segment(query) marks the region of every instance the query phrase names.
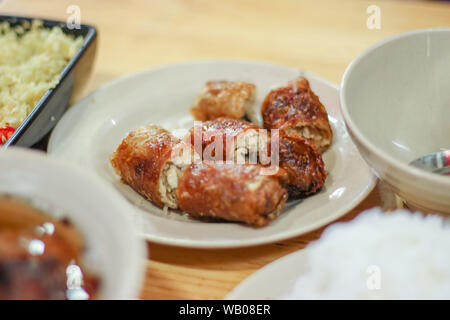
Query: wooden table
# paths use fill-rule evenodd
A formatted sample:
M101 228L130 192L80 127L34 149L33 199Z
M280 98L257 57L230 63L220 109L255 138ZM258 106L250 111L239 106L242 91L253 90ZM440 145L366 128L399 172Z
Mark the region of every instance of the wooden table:
M359 53L373 43L394 34L416 29L450 25L450 5L443 2L335 0L325 1L275 0L231 0L223 1L201 0L95 0L2 0L0 4L0 11L5 14L31 15L65 20L69 15L66 11L69 5L79 5L81 12L81 22L95 24L99 31L99 46L95 71L83 94L84 95L112 79L153 66L196 59L213 58L237 58L266 61L301 68L338 83L347 65ZM222 250L203 250L179 248L149 243L150 258L147 262L147 272L141 295L143 299L221 299L238 283L263 266L282 256L302 248L320 236L322 229L299 237L273 244L249 248ZM377 187L364 201L341 220L350 220L367 208L383 204L382 188ZM366 22L369 16L366 12L368 5L378 5L381 11L381 29L367 29Z

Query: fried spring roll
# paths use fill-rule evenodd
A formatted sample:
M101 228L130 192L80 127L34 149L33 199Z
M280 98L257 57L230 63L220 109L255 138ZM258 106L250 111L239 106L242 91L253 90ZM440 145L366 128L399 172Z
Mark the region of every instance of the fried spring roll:
M318 98L311 89L308 80L304 78L299 78L286 86L270 91L263 103L261 109L264 127L268 129L280 129L284 130L288 133L294 131L313 142L320 151L325 151L330 145L332 141L332 131L328 119L327 111Z
M247 109L251 107L254 104L256 92L256 88L253 84L240 81L235 82L221 80L223 81L211 81L207 82L203 91L197 98L194 105L190 111L193 116L196 120L203 121L212 120L219 117L225 117L237 119L243 118Z
M287 187L290 197L296 198L313 194L320 190L324 184L328 173L324 170L324 164L321 155L312 142L304 138L295 132L287 133L280 131L279 146L279 165L288 173L288 180Z
M282 181L286 179L286 173L282 169L275 175L261 175L262 166L254 165L224 164L220 165L203 162L199 164L193 164L185 171L178 184L177 196L180 209L193 217L219 219L242 222L255 227L260 227L264 226L277 217L284 207L287 197L287 192L282 186Z
M277 217L284 207L287 197L287 192L283 185L287 179L287 173L281 169L274 175L263 175L262 166L246 164L241 165L236 163L224 164L207 163L203 162L195 163L195 154L187 161L174 161L179 157L174 157L180 145L188 146L189 152L193 152L192 145L181 142L167 131L157 126L147 126L131 131L111 157L112 166L121 177L124 182L128 184L139 193L160 207L166 206L180 209L193 217L202 218L209 218L243 222L256 227L264 226Z
M179 178L195 156L191 149L186 149L186 144L182 142L167 131L157 126L149 125L130 132L110 158L111 163L116 172L126 184L130 185L133 189L148 199L159 207L167 206L171 208L177 208L176 190ZM179 153L184 151L188 151L188 159Z
M227 160L236 161L240 159L244 160L250 156L254 155L256 159L259 152L266 152L268 136L264 132L260 132L261 128L250 122L242 120L225 118L221 117L214 120L204 122L201 126L192 128L184 139L186 141L194 146L196 152L201 155L203 160Z

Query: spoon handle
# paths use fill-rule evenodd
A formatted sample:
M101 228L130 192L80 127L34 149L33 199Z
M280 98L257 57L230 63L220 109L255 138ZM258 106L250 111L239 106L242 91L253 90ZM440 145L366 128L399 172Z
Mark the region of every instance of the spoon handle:
M424 157L417 159L411 162L410 165L432 172L444 175L450 175L450 150L446 150L444 151L438 152L424 156Z

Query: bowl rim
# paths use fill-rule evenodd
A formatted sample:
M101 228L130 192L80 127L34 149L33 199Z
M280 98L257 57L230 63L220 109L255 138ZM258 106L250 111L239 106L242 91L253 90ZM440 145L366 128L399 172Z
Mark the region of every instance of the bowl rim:
M389 43L391 43L400 39L421 34L428 33L445 32L450 34L450 27L439 27L435 28L429 28L410 31L394 35L380 41L372 45L357 55L347 67L342 77L339 91L341 109L344 119L349 129L360 143L364 145L370 152L387 162L391 166L400 171L408 175L418 178L425 179L429 181L443 186L450 187L450 179L447 177L425 171L406 164L387 153L380 148L361 132L353 120L347 107L347 97L346 88L349 78L354 70L365 57L371 53Z

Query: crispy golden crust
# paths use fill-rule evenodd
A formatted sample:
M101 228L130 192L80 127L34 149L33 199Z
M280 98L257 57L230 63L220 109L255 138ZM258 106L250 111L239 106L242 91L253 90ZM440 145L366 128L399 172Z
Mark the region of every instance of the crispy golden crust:
M110 158L111 163L117 174L121 176L122 180L129 185L136 191L158 206L163 207L164 203L162 202L159 187L160 176L165 164L169 159L171 155L172 149L179 141L179 139L171 135L168 131L156 126L151 125L143 127L130 132Z
M226 160L225 156L225 152L230 152L227 154L232 154L230 149L236 146L236 139L247 131L254 129L257 133L260 128L256 125L247 121L220 117L219 118L202 123L201 130L195 130L195 127L191 129L187 135L183 140L192 145L197 153L203 155L202 160ZM223 154L216 157L216 153L217 145L215 149L211 145L212 152L204 152L206 148L216 141L219 133L222 137L222 148ZM198 142L196 143L196 138Z
M320 153L312 143L298 134L294 132L287 134L280 130L279 147L279 165L288 173L288 182L287 186L290 197L296 198L309 195L315 193L321 189L325 182L327 174L324 168L324 163Z
M220 117L225 117L237 119L244 117L247 105L254 103L256 88L254 84L239 81L237 82L221 80L223 81L210 81L206 83L204 90L197 98L196 102L190 111L193 116L196 120L203 121L211 120Z
M219 219L242 222L257 227L264 226L277 217L284 207L287 197L287 193L280 183L287 176L282 169L276 175L270 176L261 175L261 165L241 165L235 164L221 165L206 163L192 164L184 173L178 185L177 196L180 209L194 217Z
M286 86L270 91L263 102L261 110L265 129L281 129L288 132L295 131L308 139L313 141L320 151L324 151L332 143L332 131L328 119L327 111L318 98L311 89L308 80L304 78L299 78Z

